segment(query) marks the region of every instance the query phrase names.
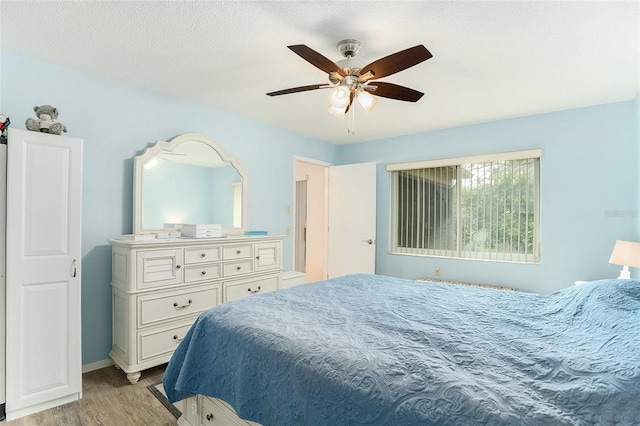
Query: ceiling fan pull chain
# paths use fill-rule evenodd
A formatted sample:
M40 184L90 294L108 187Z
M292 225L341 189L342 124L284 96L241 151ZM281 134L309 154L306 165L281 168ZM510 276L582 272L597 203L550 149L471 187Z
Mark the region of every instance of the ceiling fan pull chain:
M354 135L355 135L355 119L354 112L355 108L351 108L348 112L348 128L347 130L349 134Z

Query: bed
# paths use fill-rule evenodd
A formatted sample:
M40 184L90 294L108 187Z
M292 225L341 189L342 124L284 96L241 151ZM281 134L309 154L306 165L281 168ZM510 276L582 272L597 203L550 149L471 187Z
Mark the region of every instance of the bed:
M258 295L217 306L201 314L175 352L165 372L163 383L170 402L200 396L227 402L240 417L267 426L310 425L531 425L640 425L640 282L632 280L603 280L566 288L549 296L406 280L383 276L358 274Z

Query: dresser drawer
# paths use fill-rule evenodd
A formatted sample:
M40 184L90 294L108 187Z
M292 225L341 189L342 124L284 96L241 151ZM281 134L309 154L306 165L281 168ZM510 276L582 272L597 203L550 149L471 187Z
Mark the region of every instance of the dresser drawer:
M138 333L138 363L145 362L157 357L162 357L168 360L177 347L180 342L185 336L195 320L195 317L193 321L168 328L157 328Z
M209 262L221 260L221 251L220 247L201 247L199 248L186 248L184 256L185 260L185 264L191 264L196 263Z
M238 282L230 282L224 283L223 293L224 291L224 302L226 302L255 294L278 290L278 276L269 276L267 277Z
M251 424L239 418L231 406L224 401L219 399L214 399L207 397L202 397L201 422L202 426L246 426Z
M249 273L253 271L253 262L250 260L244 260L246 261L230 262L223 264L223 273L224 277L228 277L242 274Z
M184 274L184 279L185 283L189 283L218 278L222 276L222 264L203 264L201 265L196 265L185 267Z
M210 285L208 286L203 286L187 291L164 292L138 296L138 327L145 327L160 322L197 314L221 302L220 285Z
M242 259L247 258L252 258L252 244L242 244L244 245L223 246L223 259L226 260Z

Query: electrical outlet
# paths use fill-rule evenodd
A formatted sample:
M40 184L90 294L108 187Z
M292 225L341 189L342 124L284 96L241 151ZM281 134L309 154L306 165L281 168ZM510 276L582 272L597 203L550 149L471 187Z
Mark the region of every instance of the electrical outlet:
M439 265L436 265L435 268L435 274L436 276L440 276L441 272L441 269Z
M285 228L285 235L290 235L290 226L287 225Z

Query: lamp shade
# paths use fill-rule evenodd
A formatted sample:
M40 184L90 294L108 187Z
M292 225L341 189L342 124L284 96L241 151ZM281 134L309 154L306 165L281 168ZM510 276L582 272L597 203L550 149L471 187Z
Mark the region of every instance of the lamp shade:
M610 258L609 263L625 266L640 267L640 242L634 242L617 240Z
M328 109L329 113L338 118L344 118L344 117L346 113L346 106L341 108L339 108L335 106L329 106Z
M358 94L357 99L358 102L367 113L373 110L378 103L378 99L374 96L367 92L363 91Z
M333 107L340 109L341 108L345 108L348 106L350 99L350 91L347 87L343 86L339 86L330 92L330 101Z

